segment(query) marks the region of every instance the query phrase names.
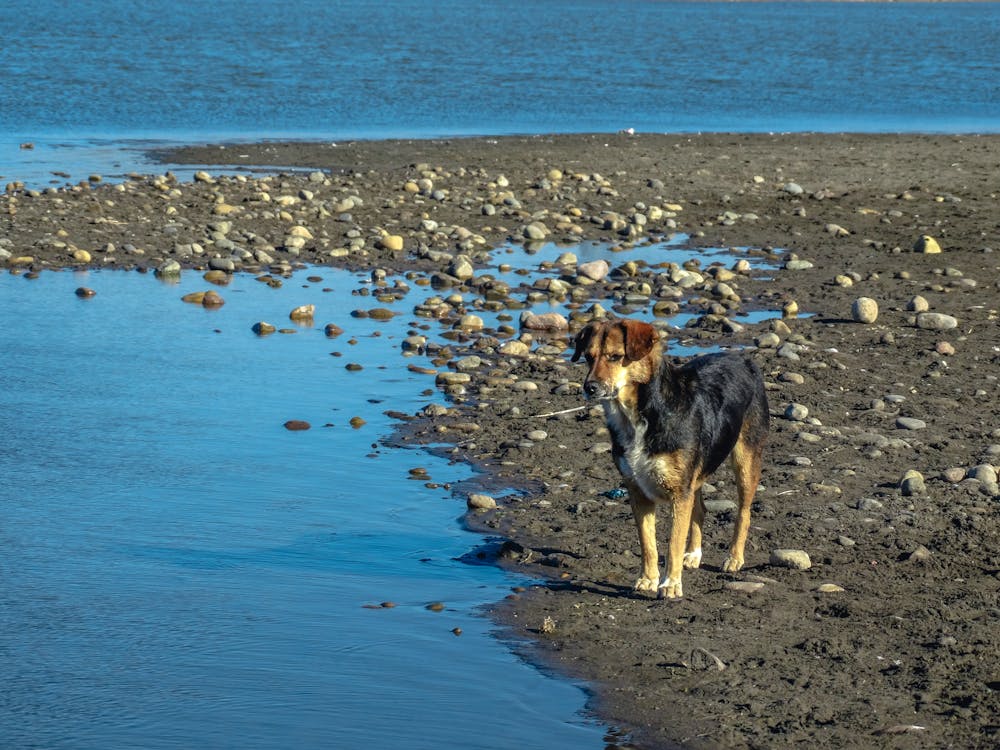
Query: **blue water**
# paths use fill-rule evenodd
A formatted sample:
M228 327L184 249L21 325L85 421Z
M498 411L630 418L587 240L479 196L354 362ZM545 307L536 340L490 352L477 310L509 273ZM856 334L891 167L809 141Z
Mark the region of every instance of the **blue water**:
M196 272L185 272L176 285L128 271L44 272L37 278L0 274L0 350L2 354L0 501L0 747L103 748L451 748L600 748L607 730L586 716L584 688L543 675L496 640L478 609L528 582L491 567L461 562L483 540L461 527L462 497L410 478L409 468L424 467L438 485L474 479L469 468L417 450L391 449L382 443L396 424L384 410L415 411L439 397L430 375L413 373L406 365L434 366L424 356L404 356L401 343L414 320L410 310L434 290L417 286L395 307L401 314L387 322L351 317L349 310L374 299L351 294L371 287L368 275L319 267L297 273L276 290L243 273L219 291L227 304L213 311L181 302L182 295L211 288ZM697 253L674 240L613 253L607 245L545 246L529 257L517 246L497 250L494 260L529 269L573 249L583 258L682 263ZM316 325L296 326L287 319L293 306L316 304ZM295 332L257 338L250 327L260 319ZM311 422L311 430L290 433L283 424L292 418ZM323 335L329 321L346 330L334 340ZM448 331L448 323L429 322L428 337ZM75 296L80 285L97 291L89 300ZM443 613L425 609L435 600L446 604Z
M89 174L155 170L142 149L160 143L270 138L330 139L553 132L606 132L631 127L640 132L744 131L869 131L1000 132L1000 3L688 3L592 0L511 0L499 4L466 0L321 0L136 3L129 0L37 0L0 3L0 31L5 45L0 90L0 176L40 183L62 170L81 180ZM17 148L28 141L37 145L33 153Z
M386 408L414 411L429 400L419 395L434 379L408 372L399 344L406 324L352 319L335 297L365 284L347 273L321 269L322 284L310 284L301 274L276 291L243 274L221 292L228 303L219 311L183 304L180 296L209 286L193 273L174 286L132 272L46 273L36 280L0 275L2 386L0 390L1 475L0 506L0 748L417 748L602 747L602 729L584 717L582 689L545 676L514 657L477 610L524 582L492 568L457 561L481 541L458 523L465 504L408 476L408 468L424 467L436 483L466 480L471 471L422 452L378 447L393 427ZM260 318L290 327L288 310L307 301L317 303L319 322L337 321L347 332L336 341L325 338L321 325L259 339L249 329ZM292 433L282 426L289 419L308 420L312 430ZM73 291L84 284L98 293L83 301ZM446 604L443 613L424 609L433 600ZM366 609L385 600L397 603L393 609ZM345 362L364 363L365 371L348 372ZM349 426L352 415L367 421L359 430Z

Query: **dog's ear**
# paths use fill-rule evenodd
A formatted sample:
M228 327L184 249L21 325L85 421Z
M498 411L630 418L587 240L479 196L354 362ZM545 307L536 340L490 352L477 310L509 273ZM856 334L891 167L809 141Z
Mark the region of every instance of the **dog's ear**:
M632 361L638 361L646 357L652 350L659 338L657 330L651 325L645 322L628 319L622 319L619 324L623 327L626 357Z
M585 351L589 346L592 337L594 333L594 324L589 324L579 331L575 338L575 350L571 358L571 362L577 362Z

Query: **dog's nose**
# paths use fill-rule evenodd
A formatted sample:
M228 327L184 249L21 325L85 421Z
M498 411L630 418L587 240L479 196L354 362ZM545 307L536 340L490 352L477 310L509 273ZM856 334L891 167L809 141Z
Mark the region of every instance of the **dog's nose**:
M600 394L601 388L600 384L595 381L589 380L584 382L584 390L585 394L589 397L594 397Z

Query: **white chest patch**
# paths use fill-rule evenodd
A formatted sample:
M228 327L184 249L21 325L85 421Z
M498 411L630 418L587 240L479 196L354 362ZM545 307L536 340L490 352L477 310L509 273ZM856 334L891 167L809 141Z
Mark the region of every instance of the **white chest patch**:
M649 499L656 500L663 498L665 489L662 482L656 459L648 454L645 447L645 437L647 426L643 420L632 419L618 401L606 401L604 405L608 426L623 449L622 454L616 458L617 467L625 479L634 481Z

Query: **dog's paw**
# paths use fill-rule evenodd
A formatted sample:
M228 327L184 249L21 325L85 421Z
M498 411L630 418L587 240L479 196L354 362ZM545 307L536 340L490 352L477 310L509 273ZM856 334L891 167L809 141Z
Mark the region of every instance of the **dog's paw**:
M729 573L733 573L737 572L743 568L744 562L743 558L738 558L732 555L730 555L723 564L722 568L723 572Z
M682 584L680 578L676 579L665 579L660 585L658 589L658 599L679 599L683 597Z
M633 589L637 592L655 592L657 589L657 581L655 578L651 579L645 576L641 576L634 585Z
M696 569L700 567L702 556L702 549L699 547L692 551L684 554L683 559L683 567L687 569Z

